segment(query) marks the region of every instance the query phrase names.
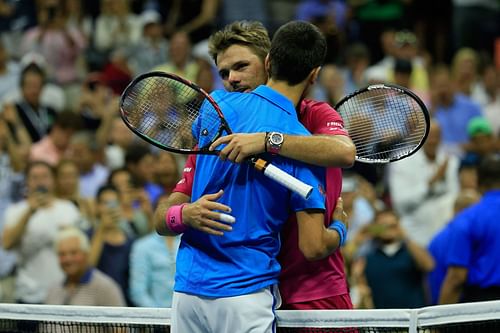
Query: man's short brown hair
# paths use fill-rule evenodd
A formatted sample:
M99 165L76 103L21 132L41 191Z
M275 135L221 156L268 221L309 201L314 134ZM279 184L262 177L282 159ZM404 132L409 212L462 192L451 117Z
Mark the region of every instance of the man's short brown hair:
M267 30L259 21L235 21L222 29L212 34L209 39L209 54L217 64L217 58L218 54L224 51L233 45L239 45L248 46L263 62L270 49L271 43Z

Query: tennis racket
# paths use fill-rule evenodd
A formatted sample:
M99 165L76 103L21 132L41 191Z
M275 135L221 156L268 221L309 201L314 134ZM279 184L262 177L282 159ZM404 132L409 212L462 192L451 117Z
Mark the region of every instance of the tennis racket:
M175 153L186 154L202 154L217 155L221 151L215 150L210 152L209 147L219 136L231 134L231 130L218 105L206 92L195 84L176 75L163 72L156 71L139 75L129 84L122 94L120 100L120 111L123 121L136 135L159 148ZM313 188L259 157L254 157L246 160L265 175L305 198L309 198Z
M395 85L383 84L375 84L354 92L345 97L336 104L335 108L344 121L344 125L355 145L357 152L356 160L365 163L387 163L403 159L413 154L421 148L427 138L430 125L430 118L429 113L425 105L418 96L406 88Z

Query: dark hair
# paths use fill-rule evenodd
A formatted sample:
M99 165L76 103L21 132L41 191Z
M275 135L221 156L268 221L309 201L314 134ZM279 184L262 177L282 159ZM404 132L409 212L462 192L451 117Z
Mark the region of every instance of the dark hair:
M478 181L480 186L487 188L500 188L500 153L493 153L484 157L481 161L478 168Z
M119 194L119 193L118 189L114 186L109 184L106 184L100 187L99 188L96 194L96 198L97 202L99 202L103 193L109 191L115 192L118 196Z
M56 115L53 125L63 129L70 129L79 130L83 128L83 121L80 115L72 111L62 111Z
M36 160L29 162L25 170L25 175L28 175L34 167L40 166L44 166L45 167L49 170L53 177L57 176L56 175L56 171L55 168L48 163L44 161L40 160Z
M295 85L305 80L312 70L322 65L324 61L327 49L326 40L322 33L313 24L303 21L292 21L280 27L274 35L272 41L269 55L270 61L270 78L275 80L284 81L291 85Z
M38 65L35 63L30 63L26 67L25 66L21 72L20 79L20 86L23 87L25 82L25 78L29 73L33 73L38 75L42 78L42 82L45 83L46 79L46 74L44 70Z
M148 147L142 144L132 144L127 150L125 156L125 164L127 165L131 163L135 164L141 161L145 156L153 154L152 153Z

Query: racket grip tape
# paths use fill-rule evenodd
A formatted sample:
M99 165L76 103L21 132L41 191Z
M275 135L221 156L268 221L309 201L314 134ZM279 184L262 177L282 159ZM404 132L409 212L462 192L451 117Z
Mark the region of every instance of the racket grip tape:
M274 180L284 186L290 190L295 192L301 196L306 199L309 197L312 192L312 186L308 185L296 178L285 172L273 165L262 159L257 159L254 164L256 169L261 171L268 177Z

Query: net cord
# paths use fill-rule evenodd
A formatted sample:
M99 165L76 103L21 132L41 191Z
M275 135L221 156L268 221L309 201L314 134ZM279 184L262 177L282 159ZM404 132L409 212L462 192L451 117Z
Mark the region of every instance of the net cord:
M278 326L283 327L396 327L408 328L410 333L417 332L417 327L421 328L452 323L471 322L490 320L498 320L500 316L500 301L483 302L433 306L416 309L386 309L364 310L317 310L301 311L277 310ZM106 323L113 324L150 325L170 325L171 308L137 308L49 305L0 304L0 320L30 320L51 322Z

